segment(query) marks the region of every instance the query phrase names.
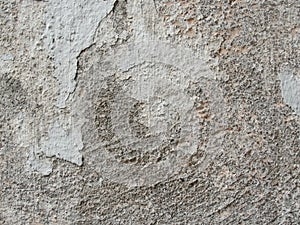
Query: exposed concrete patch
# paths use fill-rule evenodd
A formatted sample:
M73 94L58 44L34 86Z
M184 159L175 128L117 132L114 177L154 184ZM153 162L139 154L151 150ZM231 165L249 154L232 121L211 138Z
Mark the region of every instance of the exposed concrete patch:
M59 83L60 91L57 101L57 107L64 108L69 95L74 91L76 84L75 77L76 79L76 72L77 58L81 51L91 45L93 42L94 35L99 23L113 8L115 0L106 0L97 1L93 0L89 1L83 0L55 0L53 1L49 1L45 16L46 24L46 29L44 33L46 47L50 52L55 61L56 68L54 74Z
M5 74L0 74L0 153L4 151L9 149L14 142L13 137L14 130L12 128L20 127L20 123L14 123L14 120L22 110L24 110L28 104L28 93L24 88L21 81L8 74L4 73Z
M284 101L287 104L300 116L300 77L295 76L291 70L286 69L282 71L279 75L279 77L281 81L281 90Z
M19 79L15 79L15 78L7 74L1 74L0 81L0 110L0 115L2 115L2 113L6 113L7 117L6 120L7 120L18 113L27 104L28 98L27 94L28 95L27 91L23 89L22 83Z

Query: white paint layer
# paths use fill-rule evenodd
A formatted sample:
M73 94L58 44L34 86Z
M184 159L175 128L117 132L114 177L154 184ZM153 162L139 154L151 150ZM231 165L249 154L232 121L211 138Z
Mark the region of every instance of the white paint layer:
M293 73L288 70L285 70L280 73L279 77L281 81L281 88L282 96L284 100L284 102L290 106L299 116L300 114L300 78L297 77L292 74Z
M8 73L10 72L10 68L13 66L14 56L8 53L0 55L0 63L1 73Z
M113 0L52 0L48 2L48 6L46 16L45 44L55 61L55 70L54 75L57 79L59 83L60 91L57 101L57 107L64 108L69 95L69 94L73 92L76 84L75 80L76 74L77 58L82 50L90 46L93 42L94 34L100 22L112 9L115 1Z
M31 168L35 171L37 171L44 176L47 176L51 174L52 172L52 166L51 162L47 159L39 159L34 156L34 154L32 154L28 162L29 162Z
M55 156L57 157L73 163L77 165L82 165L82 156L80 152L83 147L81 130L81 126L76 127L66 130L56 121L49 130L48 138L42 140L41 147L38 151L43 153L49 157Z

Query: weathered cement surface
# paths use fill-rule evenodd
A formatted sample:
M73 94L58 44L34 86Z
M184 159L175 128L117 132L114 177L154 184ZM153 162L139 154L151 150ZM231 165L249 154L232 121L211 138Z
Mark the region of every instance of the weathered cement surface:
M300 224L299 156L300 140L300 79L299 75L300 31L299 16L300 4L299 0L279 1L244 0L234 1L206 0L181 1L173 0L152 1L100 0L54 0L44 1L0 0L0 178L0 224Z

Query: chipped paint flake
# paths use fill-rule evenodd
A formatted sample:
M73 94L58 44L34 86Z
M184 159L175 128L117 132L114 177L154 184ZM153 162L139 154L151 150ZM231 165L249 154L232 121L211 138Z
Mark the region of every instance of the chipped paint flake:
M56 68L54 74L59 83L60 91L57 101L57 106L60 108L64 108L69 95L71 93L75 90L76 84L75 80L76 76L76 72L77 58L82 50L90 46L93 42L94 34L100 22L113 8L115 0L99 0L101 1L92 0L88 1L84 0L52 0L54 1L49 1L45 21L46 19L46 29L44 35L46 48L49 50L54 59Z
M300 93L300 78L294 75L293 74L290 70L285 70L280 73L279 77L281 81L281 91L284 102L288 105L299 115L300 115L300 97L299 99Z
M81 127L75 127L69 130L65 130L58 122L55 122L49 130L48 138L43 139L41 143L41 147L38 151L45 154L46 156L50 157L54 156L58 158L63 159L70 162L80 166L82 165L82 155L80 151L83 149L83 145L81 131Z
M47 176L51 174L52 172L52 166L51 162L47 159L39 159L33 154L32 154L28 162L29 162L30 166L33 170L38 172L44 176Z

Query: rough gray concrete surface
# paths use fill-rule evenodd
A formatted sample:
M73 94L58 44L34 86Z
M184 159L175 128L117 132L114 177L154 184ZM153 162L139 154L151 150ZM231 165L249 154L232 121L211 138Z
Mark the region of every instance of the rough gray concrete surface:
M63 224L288 224L300 224L300 70L300 0L0 0L0 224Z

